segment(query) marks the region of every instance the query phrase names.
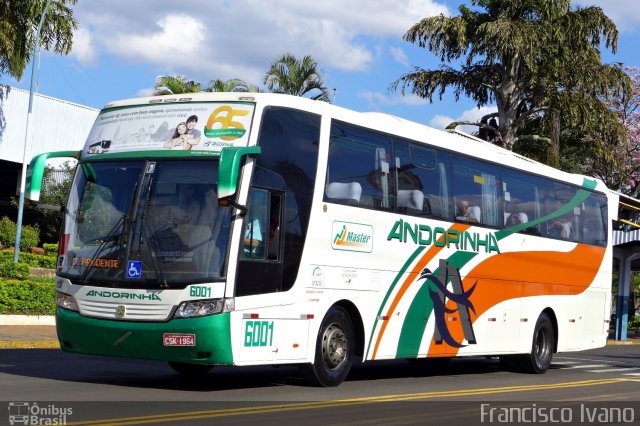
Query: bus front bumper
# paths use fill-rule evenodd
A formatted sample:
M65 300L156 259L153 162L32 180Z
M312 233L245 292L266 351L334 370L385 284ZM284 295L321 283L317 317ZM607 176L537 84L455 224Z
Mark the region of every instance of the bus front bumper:
M175 319L165 322L136 322L120 321L83 317L79 313L57 307L56 312L56 324L58 337L62 351L86 354L192 363L233 365L230 332L230 313L195 318ZM185 335L195 335L195 346L165 346L164 334Z

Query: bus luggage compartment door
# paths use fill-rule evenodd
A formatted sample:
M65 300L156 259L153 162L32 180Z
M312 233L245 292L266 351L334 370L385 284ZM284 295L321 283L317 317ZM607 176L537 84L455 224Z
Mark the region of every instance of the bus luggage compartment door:
M306 359L309 330L309 321L305 319L243 319L238 363L244 363L262 361L289 361Z

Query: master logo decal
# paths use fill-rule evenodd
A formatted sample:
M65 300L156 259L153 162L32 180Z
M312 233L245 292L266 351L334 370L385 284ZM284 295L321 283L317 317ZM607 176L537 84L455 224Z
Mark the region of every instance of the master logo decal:
M366 252L370 253L372 251L373 241L373 227L369 225L335 221L337 222L333 222L332 231L332 248L336 250L353 251Z

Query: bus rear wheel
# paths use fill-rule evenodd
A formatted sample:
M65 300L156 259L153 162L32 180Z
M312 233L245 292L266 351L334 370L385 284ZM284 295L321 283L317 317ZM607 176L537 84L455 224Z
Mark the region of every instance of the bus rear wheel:
M206 374L213 368L213 365L201 364L197 364L178 362L169 361L169 365L173 370L182 375L190 377L195 377Z
M550 317L546 314L542 312L536 323L533 335L531 353L518 356L517 360L520 371L527 373L538 374L542 374L546 372L550 366L552 361L555 343L555 335L553 325Z
M355 339L355 334L351 320L349 316L344 309L337 307L332 307L325 317L320 328L316 342L314 361L312 364L304 364L299 366L300 374L311 384L315 386L330 387L336 386L343 382L347 376L353 363Z

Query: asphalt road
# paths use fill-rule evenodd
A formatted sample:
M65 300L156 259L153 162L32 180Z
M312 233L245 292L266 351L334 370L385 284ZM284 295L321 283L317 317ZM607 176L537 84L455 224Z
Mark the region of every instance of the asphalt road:
M56 420L67 424L114 425L161 424L270 425L402 425L425 424L470 425L474 424L550 422L570 424L630 424L640 424L640 345L607 347L585 352L557 354L551 369L545 375L530 375L502 371L497 360L481 358L453 360L447 368L415 366L403 361L377 362L355 367L347 380L337 388L309 388L293 367L216 368L209 374L194 380L188 380L176 374L164 363L158 362L73 355L56 350L0 350L0 399L8 410L0 410L0 424L9 424L10 415L28 415L44 424Z

